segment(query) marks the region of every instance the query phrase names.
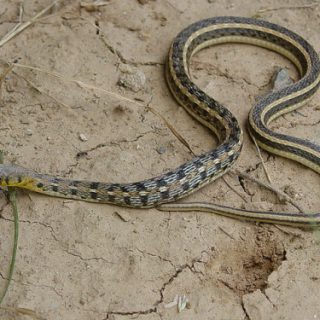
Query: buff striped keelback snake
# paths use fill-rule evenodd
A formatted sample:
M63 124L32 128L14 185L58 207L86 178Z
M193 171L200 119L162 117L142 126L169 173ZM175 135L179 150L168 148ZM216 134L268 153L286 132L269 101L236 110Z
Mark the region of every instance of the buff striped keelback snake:
M310 44L294 32L275 24L260 20L237 17L216 17L197 22L189 26L177 35L171 46L166 67L167 82L173 95L189 114L214 132L220 141L218 147L191 160L177 168L162 175L138 182L119 184L66 179L39 173L19 166L8 164L0 166L1 187L11 186L24 188L51 196L61 197L112 204L137 208L157 207L161 210L196 210L212 212L228 216L258 221L286 224L296 226L320 226L320 212L311 214L298 214L270 212L256 212L203 203L171 203L193 192L221 176L232 166L240 154L243 136L237 120L231 112L201 90L190 80L189 69L189 61L194 54L205 47L226 43L245 43L266 48L279 53L289 59L296 67L300 75L300 80L261 99L249 112L249 132L256 140L259 146L268 151L295 160L320 174L320 146L308 141L274 132L268 128L268 124L274 119L301 106L313 96L320 84L320 64L318 55Z

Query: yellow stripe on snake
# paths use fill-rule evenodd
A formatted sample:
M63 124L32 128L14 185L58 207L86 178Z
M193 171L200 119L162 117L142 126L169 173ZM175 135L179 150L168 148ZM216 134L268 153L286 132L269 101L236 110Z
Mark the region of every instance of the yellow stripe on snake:
M242 132L237 120L230 111L205 93L191 81L188 68L191 57L203 48L224 43L245 43L266 48L279 53L289 59L296 67L300 74L300 80L293 84L270 94L259 101L249 112L249 132L256 140L260 147L275 154L295 160L320 174L320 146L311 142L271 131L267 126L271 121L283 114L298 108L312 97L320 85L320 64L318 55L310 44L294 32L275 24L260 20L237 17L216 17L197 22L189 26L177 35L171 46L166 67L167 82L173 95L189 114L211 130L219 139L218 147L193 159L177 168L162 175L138 182L122 184L74 180L66 179L40 173L15 165L0 165L1 187L12 186L19 187L52 196L84 200L138 208L156 207L162 210L186 211L195 210L211 212L242 219L285 224L296 226L320 226L320 213L307 214L251 211L204 203L172 203L204 186L221 176L234 164L240 153L242 145Z

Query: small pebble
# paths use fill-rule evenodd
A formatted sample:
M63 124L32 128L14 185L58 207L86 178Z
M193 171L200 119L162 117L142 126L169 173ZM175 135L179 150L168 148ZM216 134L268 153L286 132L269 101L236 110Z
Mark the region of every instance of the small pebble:
M273 76L273 91L276 91L284 88L292 84L293 84L293 80L291 79L289 74L287 70L282 68L279 68L275 73Z
M88 139L83 133L82 133L79 134L79 139L84 142L89 140Z
M27 129L26 132L27 135L30 136L33 134L33 133L31 129Z
M160 154L162 154L166 152L166 147L164 146L160 146L156 148L156 151Z

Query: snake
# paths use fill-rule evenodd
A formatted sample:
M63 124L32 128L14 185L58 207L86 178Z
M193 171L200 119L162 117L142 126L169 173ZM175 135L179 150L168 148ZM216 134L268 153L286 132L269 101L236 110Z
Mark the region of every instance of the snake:
M203 202L189 203L181 203L175 201L192 193L222 176L233 166L240 154L243 143L243 132L236 117L224 106L204 92L191 80L189 67L191 58L199 51L207 47L228 43L243 43L265 48L278 53L290 60L297 69L300 76L298 81L263 97L250 110L248 118L248 130L259 146L267 151L296 161L320 174L320 146L310 141L278 133L269 128L270 122L282 115L296 109L306 103L316 92L320 84L320 63L318 54L306 40L294 32L279 25L264 20L242 17L223 16L209 18L193 23L180 32L174 39L170 47L165 69L165 73L168 86L175 99L191 116L213 132L218 141L217 147L197 156L169 172L141 181L129 183L109 183L83 180L69 179L41 173L15 164L0 164L0 186L5 187L18 187L51 196L118 205L134 208L148 208L155 207L161 210L172 211L188 211L192 210L210 212L241 219L283 224L294 226L320 226L320 213L292 213L238 209Z

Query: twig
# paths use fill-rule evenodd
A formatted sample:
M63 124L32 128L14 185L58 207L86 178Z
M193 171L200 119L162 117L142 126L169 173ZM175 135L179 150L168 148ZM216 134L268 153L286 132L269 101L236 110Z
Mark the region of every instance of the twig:
M226 235L232 239L233 240L235 240L235 238L221 227L222 226L217 227Z
M108 1L103 1L89 2L85 2L81 1L80 4L80 8L84 8L88 11L95 11L101 6L105 6L110 4L110 2Z
M273 7L261 9L260 8L257 12L257 14L265 13L265 12L281 10L290 9L302 9L311 8L315 7L319 5L319 2L315 2L313 3L304 5L296 6L287 6Z
M57 0L53 2L48 6L41 11L28 21L23 23L20 22L0 40L0 47L10 40L18 34L37 21L37 19L43 15L48 11L54 6L58 3L59 0ZM23 12L20 7L20 19Z
M229 172L237 175L243 178L248 179L272 191L277 194L280 199L281 199L281 197L298 209L301 213L305 213L305 210L298 204L289 196L285 193L278 189L274 187L269 184L265 183L260 180L250 176L250 175L241 172L237 170L233 171L234 170L230 170Z
M183 145L194 155L196 155L195 154L188 143L187 142L175 129L169 122L169 121L158 112L154 109L152 107L148 106L147 109L157 116L162 119L162 120L166 125L169 129Z
M183 12L184 11L180 10L169 1L167 0L165 1L167 4L167 5L174 9L176 11L178 12L176 13L182 14Z
M31 81L27 79L23 76L15 72L12 72L19 77L20 77L26 82L34 89L38 92L49 97L49 98L53 100L58 104L66 108L70 109L71 107L68 105L62 102L54 97L48 93L41 89Z
M229 188L240 197L243 201L247 202L247 199L242 195L232 186L231 186L225 178L225 176L222 176L222 179Z
M45 318L38 316L33 310L25 308L21 308L5 307L0 307L0 310L3 310L7 312L13 313L17 315L21 315L28 316L36 320L45 320Z
M264 170L266 176L270 184L271 182L272 184L272 181L269 175L263 159L262 156L260 149L258 145L254 136L252 134L251 137L254 143L258 153L259 157L261 161L262 166Z
M20 4L19 13L19 23L21 24L23 23L24 7L24 2L23 0Z
M143 104L131 99L127 98L115 93L93 85L89 84L87 84L79 80L74 79L65 77L63 75L56 72L52 72L48 70L40 68L17 63L10 63L0 59L3 63L6 63L12 65L15 67L17 67L32 70L43 73L63 81L73 83L77 85L81 88L83 88L91 90L100 91L108 95L134 104L143 107L145 106Z

